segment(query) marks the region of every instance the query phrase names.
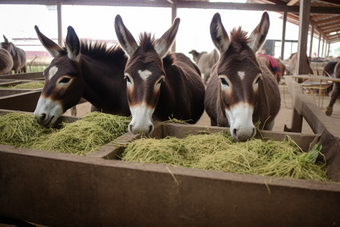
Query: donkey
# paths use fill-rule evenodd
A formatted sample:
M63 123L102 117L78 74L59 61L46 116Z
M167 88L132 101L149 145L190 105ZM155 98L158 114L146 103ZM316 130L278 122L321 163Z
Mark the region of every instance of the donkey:
M9 42L7 38L3 35L3 37L5 41L1 43L1 48L5 49L11 54L13 62L13 65L12 69L16 72L14 73L19 73L21 72L26 73L27 71L26 55L25 51L20 48L16 47L12 42Z
M50 64L44 71L45 83L34 113L39 123L46 126L51 125L68 109L76 105L82 97L92 104L91 111L98 110L106 113L117 114L124 116L130 116L130 112L126 96L126 82L124 79L124 69L127 59L123 50L119 46L115 46L108 48L106 43L97 41L91 43L85 40L80 40L72 27L69 25L65 44L66 48L63 48L47 37L40 32L39 28L35 26L36 33L43 46L45 47L53 58Z
M258 59L262 61L268 68L276 80L279 85L280 81L280 80L283 76L286 69L285 65L278 59L266 54L262 54L258 53L257 55Z
M153 120L163 121L173 117L194 124L199 120L204 110L204 102L205 88L200 76L200 72L197 66L187 57L183 54L177 53L168 53L175 39L179 25L180 19L176 18L171 26L159 39L155 40L150 34L144 33L140 35L140 41L138 45L131 33L124 24L120 14L115 17L115 29L120 45L128 57L125 73L127 92L127 97L132 117L132 120L129 125L129 131L135 134L139 132L146 134L151 134L154 128Z
M205 51L200 53L195 50L190 51L189 54L192 54L194 62L195 62L203 75L203 80L205 85L207 85L209 81L211 72L211 69L213 66L218 60L219 58L218 53L215 49L209 53L205 52Z
M212 41L220 53L220 57L212 72L211 79L206 88L205 107L207 113L211 119L211 124L221 126L230 127L230 132L234 139L241 142L251 139L257 133L254 124L260 121L260 128L271 130L274 125L274 119L278 113L280 108L280 94L278 84L267 67L257 58L255 53L260 49L264 42L269 28L269 16L267 12L263 12L261 21L251 34L249 38L246 37L247 33L241 30L241 27L232 30L229 37L221 21L220 13L216 13L211 21L210 30Z
M13 65L13 62L11 54L6 50L2 48L0 48L0 75L9 74L11 74L12 69Z
M340 83L336 82L333 82L333 92L331 96L330 101L326 109L325 113L327 116L331 116L333 111L333 107L335 103L337 98L339 97L340 93ZM340 60L336 65L334 71L334 77L340 79Z

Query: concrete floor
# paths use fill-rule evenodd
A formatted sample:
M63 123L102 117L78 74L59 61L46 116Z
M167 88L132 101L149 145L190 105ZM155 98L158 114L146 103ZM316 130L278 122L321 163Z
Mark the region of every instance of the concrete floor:
M292 111L292 103L291 96L289 92L285 86L280 85L281 101L281 108L275 120L275 124L273 130L274 131L284 131L284 125L286 125L290 128L291 127ZM85 113L90 111L91 103L84 103L77 106L77 116L82 117ZM333 114L329 117L335 120L340 121L340 103L338 99L333 108ZM206 126L210 126L210 119L205 111L201 118L196 124ZM324 112L329 102L330 96L323 96L320 101L320 109ZM302 130L303 133L313 133L307 122L304 119ZM317 106L318 100L318 94L312 93L308 94L304 93L307 97L315 101ZM64 115L70 116L70 111L68 110Z

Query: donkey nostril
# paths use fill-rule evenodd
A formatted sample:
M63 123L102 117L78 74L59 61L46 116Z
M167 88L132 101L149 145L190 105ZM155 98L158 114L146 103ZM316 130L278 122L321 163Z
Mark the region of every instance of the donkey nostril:
M150 134L153 130L153 125L151 125L149 126L149 130L148 134Z
M233 133L236 137L237 135L237 129L233 129Z
M44 112L43 114L40 115L40 119L43 120L45 120L47 116Z
M132 129L133 127L130 123L129 127L129 131L132 132L133 132Z

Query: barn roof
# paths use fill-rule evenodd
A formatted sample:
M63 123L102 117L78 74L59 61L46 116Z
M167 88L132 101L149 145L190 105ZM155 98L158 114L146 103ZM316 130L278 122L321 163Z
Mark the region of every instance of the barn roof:
M310 32L314 24L314 37L323 37L327 42L332 43L340 42L340 0L311 0L311 8L319 9L317 13L316 13L311 10L310 17ZM299 0L247 0L247 3L255 3L275 5L299 6ZM294 24L299 25L299 12L287 12L287 21ZM330 8L334 8L337 12L326 10ZM284 12L277 12L282 14Z
M182 8L195 8L218 9L247 10L264 10L277 12L282 14L287 11L287 21L297 25L299 25L299 4L300 0L248 0L245 4L241 3L211 2L207 0L129 0L1 0L0 4L31 4L54 5L62 4L63 5L93 5L116 6L169 7L173 9ZM340 0L311 0L310 17L310 31L312 26L314 23L314 37L324 37L327 43L333 43L340 42Z

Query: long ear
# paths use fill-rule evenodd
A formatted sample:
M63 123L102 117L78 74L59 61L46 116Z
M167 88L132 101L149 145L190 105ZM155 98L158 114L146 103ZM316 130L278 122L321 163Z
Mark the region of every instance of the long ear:
M249 46L255 53L259 50L260 50L265 41L269 28L270 24L269 17L268 13L265 11L262 16L260 23L258 25L250 35L250 39Z
M210 32L212 40L214 44L221 54L222 54L227 51L228 47L229 49L230 41L228 35L221 21L221 17L219 13L216 13L213 17L213 18L210 25Z
M169 53L170 49L174 42L176 37L179 26L180 20L179 18L175 18L171 27L156 41L155 48L156 52L160 55L161 58L163 58Z
M5 41L5 43L9 43L7 38L6 38L4 34L3 37Z
M68 28L68 32L66 38L66 43L65 45L67 50L68 56L71 60L78 62L80 61L81 54L80 51L80 42L78 37L74 30L70 25Z
M117 15L115 19L115 29L118 40L120 44L120 45L129 58L130 57L131 57L138 47L137 43L132 35L128 29L126 28L120 15Z
M34 27L36 31L38 37L43 46L45 47L52 57L56 57L59 53L59 50L63 49L57 44L55 42L48 38L40 32L39 27L35 25Z

